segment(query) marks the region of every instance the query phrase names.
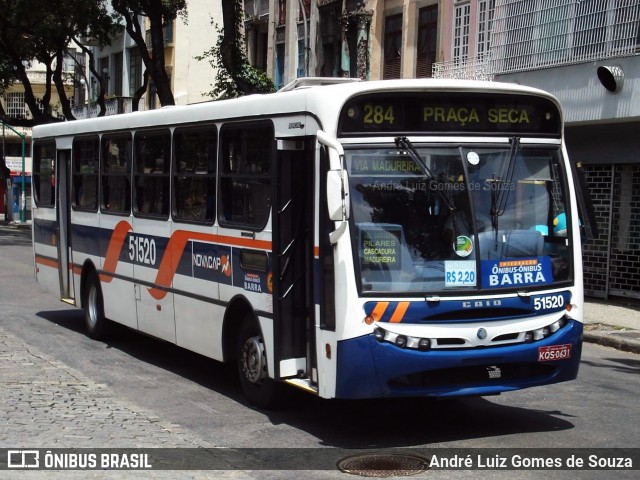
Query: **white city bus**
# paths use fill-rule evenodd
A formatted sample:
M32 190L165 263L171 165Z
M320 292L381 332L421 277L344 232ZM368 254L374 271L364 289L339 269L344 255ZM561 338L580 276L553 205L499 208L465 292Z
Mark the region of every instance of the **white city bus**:
M486 395L575 379L581 354L583 300L579 213L572 169L565 150L560 104L548 93L520 86L470 81L402 80L289 87L278 93L42 126L33 130L33 231L36 279L66 302L84 308L88 336L100 339L113 321L223 362L236 362L244 392L253 404L269 408L281 397L283 384L291 384L323 398Z

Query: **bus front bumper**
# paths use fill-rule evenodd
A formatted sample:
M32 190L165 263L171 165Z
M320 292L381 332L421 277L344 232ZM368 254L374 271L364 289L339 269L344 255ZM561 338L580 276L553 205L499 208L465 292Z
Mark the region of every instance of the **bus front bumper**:
M577 378L581 354L583 324L571 320L567 325L542 341L497 347L437 350L422 351L399 347L391 343L377 341L373 334L339 342L336 398L352 399L390 397L442 397L491 395L536 386L557 383ZM563 347L562 360L545 353ZM566 353L570 348L570 357L566 358Z

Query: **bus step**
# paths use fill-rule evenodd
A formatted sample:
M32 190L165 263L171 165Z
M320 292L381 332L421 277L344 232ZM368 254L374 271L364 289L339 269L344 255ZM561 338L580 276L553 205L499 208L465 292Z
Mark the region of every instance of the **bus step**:
M70 305L76 306L76 302L74 298L68 298L65 297L61 298L61 301Z
M288 378L283 381L288 384L306 391L314 394L318 394L318 390L317 386L311 384L310 379Z

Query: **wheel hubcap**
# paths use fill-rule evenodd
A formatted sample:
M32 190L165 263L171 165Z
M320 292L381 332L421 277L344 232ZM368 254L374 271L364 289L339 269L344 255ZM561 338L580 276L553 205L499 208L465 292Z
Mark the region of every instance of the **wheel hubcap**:
M97 296L97 290L95 286L91 286L89 290L88 299L88 318L91 325L94 326L96 325L98 316Z
M248 381L254 384L260 383L267 377L267 370L265 350L263 341L259 336L255 336L246 340L242 350L242 370L245 377Z

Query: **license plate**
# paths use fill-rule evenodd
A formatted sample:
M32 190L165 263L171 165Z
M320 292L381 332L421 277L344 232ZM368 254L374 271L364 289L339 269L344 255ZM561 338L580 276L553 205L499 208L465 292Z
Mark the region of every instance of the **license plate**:
M538 352L538 361L542 362L564 360L571 358L571 354L572 344L564 344L562 345L555 345L549 346L539 347Z

